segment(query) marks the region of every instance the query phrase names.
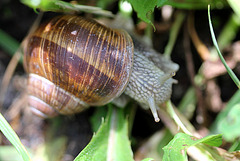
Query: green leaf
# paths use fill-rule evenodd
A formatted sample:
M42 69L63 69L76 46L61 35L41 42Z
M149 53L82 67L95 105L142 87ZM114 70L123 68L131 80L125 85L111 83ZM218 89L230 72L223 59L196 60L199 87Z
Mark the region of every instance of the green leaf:
M107 114L107 107L105 106L101 107L96 107L93 115L91 116L90 121L93 132L97 132L97 131L99 128L101 124L103 119Z
M240 136L240 116L240 104L237 104L233 106L233 107L226 117L221 120L218 125L220 127L218 127L220 132L223 133L223 137L228 141L233 141L238 137Z
M197 143L201 143L200 142L208 145L213 146L219 147L222 143L222 134L216 134L218 135L213 135L207 136L201 139L199 139Z
M224 109L220 112L212 125L210 129L210 132L213 134L220 133L219 126L220 128L221 124L222 120L226 118L229 113L236 104L240 104L240 90L236 91L236 92L228 102Z
M60 7L54 3L58 2L58 0L21 0L22 3L34 9L34 10L39 9L41 9L43 11L55 11L55 12L60 10Z
M24 161L28 161L31 160L29 155L25 148L22 144L20 140L14 131L2 115L0 112L0 129L1 131L4 135L13 145L16 149L23 159Z
M149 0L151 1L147 0L126 0L132 5L134 10L136 11L139 18L148 23L152 24L151 19L151 17L150 19L152 13L153 13L155 7L159 7L163 5L167 0Z
M239 19L240 17L240 1L238 0L228 0L228 2L231 7L238 17Z
M19 160L19 155L14 146L0 146L0 160L3 161L19 161L20 159Z
M168 145L163 148L164 152L163 161L170 161L174 160L183 161L187 160L187 156L186 152L189 147L192 146L193 146L199 143L204 143L208 145L214 146L218 146L222 144L222 136L221 134L209 136L205 137L201 139L198 139L194 137L187 134L182 133L178 133L169 143Z
M109 111L105 121L103 122L98 131L93 137L89 144L85 147L85 148L75 159L75 161L89 160L90 161L103 161L107 160L122 161L133 161L133 155L128 137L128 123L126 118L125 118L123 109L109 107Z
M240 149L240 140L238 139L237 141L236 139L228 150L228 152L230 152L239 151Z

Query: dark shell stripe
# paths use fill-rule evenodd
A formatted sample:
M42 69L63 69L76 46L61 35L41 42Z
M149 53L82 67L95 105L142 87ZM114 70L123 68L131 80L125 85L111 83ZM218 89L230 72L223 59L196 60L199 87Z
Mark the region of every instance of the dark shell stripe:
M52 79L51 81L55 84L59 86L60 86L66 90L68 90L70 84L69 83L69 79L73 79L71 80L74 81L73 86L75 82L76 85L80 84L77 81L80 81L84 79L88 79L89 83L91 78L87 76L83 77L84 72L78 72L81 70L82 71L89 72L85 75L90 75L92 70L96 70L98 72L96 73L101 73L101 76L97 77L97 79L100 78L100 80L105 81L108 79L108 76L104 74L93 66L88 64L88 62L87 62L82 59L78 57L75 57L74 62L76 63L71 64L71 62L69 62L65 61L65 66L60 67L61 71L59 69L59 67L61 63L52 63L58 60L54 58L54 53L49 53L49 51L43 51L43 54L40 55L50 55L50 57L44 59L48 59L51 65L51 67L49 68L41 67L39 70L34 70L36 69L35 65L38 61L39 59L39 55L37 54L31 55L32 60L31 61L33 64L29 67L31 73L35 73L45 77L45 73L49 73L52 71L53 74ZM78 88L73 88L70 92L77 96L81 94L82 90L81 92ZM64 52L66 57L73 57L73 54L69 52L63 51L65 50L61 50L59 51ZM81 64L82 66L80 70L78 70L78 68L74 68L71 66L75 64ZM58 77L56 73L61 73L59 72L63 72L65 77L61 78ZM41 38L33 37L33 42L39 41L37 40ZM72 73L78 73L76 72L80 73L76 76L70 74ZM45 68L46 72L42 72L42 68ZM113 84L117 84L118 83L113 80L112 82ZM82 88L87 87L86 83ZM38 53L38 51L34 52L30 52L33 53ZM46 41L45 39L45 43L48 43L47 39ZM91 91L91 87L87 90ZM102 92L100 96L104 96ZM71 71L68 71L69 68L71 68ZM51 78L46 78L50 80ZM59 82L63 84L58 84ZM93 79L95 79L96 75ZM49 96L51 95L47 95L45 96ZM57 70L52 70L54 69L56 69ZM58 55L58 53L55 54ZM88 70L86 69L89 68ZM110 85L113 86L115 85ZM98 87L101 88L103 87Z
M92 75L94 75L95 76L90 78L89 84L92 84L92 88L95 90L89 91L89 95L92 95L92 93L98 93L98 95L102 95L101 94L99 91L99 85L100 87L99 81L102 76L103 73L101 72L100 71L103 63L102 64L103 58L101 56L103 55L102 52L104 46L104 42L106 41L100 41L100 38L105 39L107 34L107 30L103 30L103 28L100 28L98 34L99 32L99 34L96 45L95 49L97 54L98 55L93 58L93 65L95 68L93 70ZM100 69L100 70L96 70L99 69ZM108 49L108 46L107 47Z
M116 63L120 61L116 61L115 59L112 59L114 55L116 59L121 61L121 59L119 59L119 39L117 40L111 41L111 45L109 45L115 48L113 49L117 48L115 49L117 50L111 50L111 47L109 53L113 53L109 55L111 56L108 56L107 60L107 64L110 64L110 67L109 68L113 70L108 70L109 73L106 74L113 75L112 73L114 73L117 66L119 67L123 67L119 65ZM103 88L104 90L107 85L111 80L112 79L108 77L108 78L105 82L101 90L100 89L100 93L104 93ZM112 38L113 40L115 35L113 34L112 34ZM120 73L120 70L119 71Z
M80 68L81 71L86 71L84 72L83 73L83 78L89 78L87 79L81 79L81 82L79 82L80 87L78 88L83 89L84 89L84 93L88 94L87 93L87 90L92 91L91 89L89 90L89 89L91 85L91 81L90 83L91 77L95 77L92 74L93 71L95 67L88 64L91 64L93 58L96 57L93 52L93 48L95 48L95 44L97 40L97 38L92 38L92 34L95 26L97 24L93 24L95 25L90 26L89 25L90 29L88 32L85 30L88 34L88 36L86 36L86 40L83 42L86 42L85 46L84 44L84 48L83 55L84 55L83 60L85 60L87 62L86 67L87 68L83 70ZM88 103L88 100L84 100L87 101ZM90 99L90 98L91 97L87 98Z
M30 73L35 73L47 78L49 80L58 86L73 94L90 104L104 104L110 101L114 96L122 93L127 84L129 76L131 72L132 54L133 47L132 43L125 42L124 38L131 41L130 37L123 32L118 33L117 31L110 29L98 24L93 21L89 22L81 18L74 17L67 21L68 16L63 16L65 17L55 19L46 25L41 27L31 38L29 42L29 48L26 54L27 56L27 64L30 60L32 62L27 65ZM38 59L42 60L40 63ZM34 58L30 58L31 55Z

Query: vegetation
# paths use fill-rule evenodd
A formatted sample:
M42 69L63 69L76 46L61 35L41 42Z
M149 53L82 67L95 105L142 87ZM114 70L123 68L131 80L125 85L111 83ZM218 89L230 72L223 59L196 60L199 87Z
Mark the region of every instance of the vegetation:
M0 106L1 110L0 121L0 129L5 137L1 139L0 154L0 160L19 160L20 157L24 160L74 160L78 161L87 160L96 161L103 160L125 161L138 160L149 161L154 160L158 161L213 160L219 161L224 160L239 160L240 140L240 93L239 89L240 83L237 77L240 73L239 63L240 45L239 41L240 15L240 1L236 0L133 0L122 1L98 0L89 2L85 1L74 1L68 2L57 0L21 0L20 6L32 13L21 19L28 19L32 24L37 15L45 14L76 13L90 15L99 18L106 17L110 19L116 17L114 13L118 13L123 15L134 22L135 31L157 50L161 52L167 57L179 64L180 68L175 77L178 82L173 88L172 98L159 108L160 123L156 123L148 111L142 110L135 102L131 101L122 110L111 103L103 107L93 107L83 113L73 116L61 116L45 120L33 116L26 107L26 99L24 87L20 87L20 94L9 97L8 91L12 88L24 83L25 79L17 77L18 73L23 73L21 57L21 49L19 41L23 40L27 33L23 32L21 37L12 37L5 31L9 26L0 29L0 73L2 71L1 63L5 61L1 55L10 54L12 58L4 74L0 75L1 84L0 93ZM13 10L11 6L17 2L0 2L0 13L4 17L1 25L13 17ZM17 68L14 76L12 76L18 61L20 65ZM31 26L25 25L27 31ZM12 105L5 103L10 101Z

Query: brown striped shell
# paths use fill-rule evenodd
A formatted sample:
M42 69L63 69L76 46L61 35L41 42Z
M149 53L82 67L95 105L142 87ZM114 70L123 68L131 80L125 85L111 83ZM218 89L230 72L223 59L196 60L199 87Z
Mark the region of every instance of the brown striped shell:
M29 105L35 113L41 116L54 116L59 113L64 114L71 114L81 111L90 105L104 105L122 93L126 87L131 73L133 61L133 45L131 37L125 31L112 29L104 26L95 21L76 16L67 15L54 18L40 27L29 37L27 46L24 51L24 65L25 69L29 74L28 83Z

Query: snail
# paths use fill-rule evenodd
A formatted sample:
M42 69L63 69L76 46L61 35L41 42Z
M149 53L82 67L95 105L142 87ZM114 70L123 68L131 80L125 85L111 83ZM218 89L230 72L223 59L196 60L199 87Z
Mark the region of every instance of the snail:
M106 104L112 101L123 93L129 96L141 104L141 106L152 111L155 121L159 121L157 110L158 106L170 98L172 90L172 85L175 81L172 77L178 69L178 65L163 57L153 50L145 46L137 39L130 36L126 31L107 27L99 23L94 20L72 15L56 16L46 23L42 24L37 30L28 37L28 42L24 50L24 67L28 75L28 84L27 88L28 94L28 104L34 113L42 117L53 117L59 114L74 114L82 111L90 106L98 106Z

